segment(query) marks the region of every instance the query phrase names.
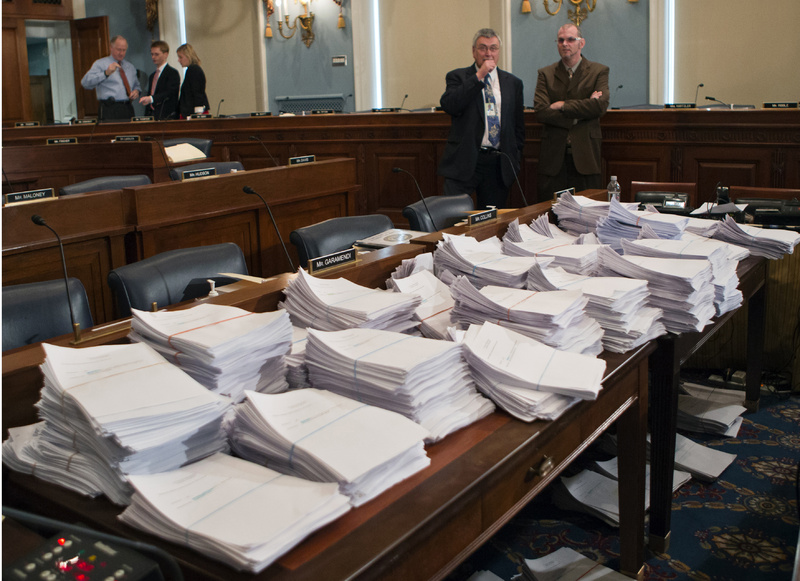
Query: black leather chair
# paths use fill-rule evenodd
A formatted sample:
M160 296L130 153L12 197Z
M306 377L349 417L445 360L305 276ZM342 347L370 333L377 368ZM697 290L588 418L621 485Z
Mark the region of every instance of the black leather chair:
M143 174L136 175L125 175L105 176L91 179L62 187L59 191L59 195L68 195L105 190L118 190L123 188L151 184L152 182L148 176Z
M292 231L290 235L290 240L296 248L299 256L301 266L305 267L310 259L330 254L351 247L355 241L386 231L394 227L391 219L384 215L375 214L373 215L338 217Z
M217 273L226 272L241 274L248 273L243 253L237 244L230 243L167 251L146 259L114 269L108 274L108 283L115 298L117 314L120 318L130 316L132 308L149 311L153 302L160 308L183 301L206 296L210 290L206 279L214 279L218 287L236 281L232 278L221 276Z
M73 331L64 279L7 286L2 287L2 351L25 345L44 341ZM76 322L80 324L81 330L94 326L86 291L79 279L69 277L69 289Z
M180 181L183 172L188 171L215 167L217 176L218 175L230 173L234 170L239 171L245 170L241 162L201 162L184 166L180 166L170 169L170 176L173 181Z
M432 232L447 228L466 218L468 212L474 210L474 203L471 196L467 194L459 195L443 195L426 197L424 202L420 200L409 205L403 209L402 214L409 222L411 230L427 232ZM435 224L430 220L432 215Z
M203 152L206 157L210 157L213 140L204 138L182 137L172 138L163 140L163 147L168 147L183 143L187 143L197 148Z

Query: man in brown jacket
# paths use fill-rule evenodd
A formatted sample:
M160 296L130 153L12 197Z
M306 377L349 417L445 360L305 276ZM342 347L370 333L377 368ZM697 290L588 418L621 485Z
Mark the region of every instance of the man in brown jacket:
M574 186L577 191L589 188L602 188L601 132L599 119L609 107L609 67L581 57L581 52L586 42L577 26L570 23L561 27L558 32L557 45L561 60L539 70L534 100L534 106L537 120L543 124L538 169L539 176L537 186L539 201L551 199L554 192Z

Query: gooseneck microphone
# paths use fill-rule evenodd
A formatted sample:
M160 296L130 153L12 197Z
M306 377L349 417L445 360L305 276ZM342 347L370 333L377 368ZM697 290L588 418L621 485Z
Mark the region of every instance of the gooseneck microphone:
M275 166L278 167L279 165L278 161L274 158L267 148L265 144L263 142L258 136L254 135L249 135L248 139L256 141L258 141L272 160Z
M400 106L398 109L399 110L404 110L411 111L408 109L404 109L404 107L403 106L406 100L409 95L407 94L405 94Z
M243 189L244 193L251 195L255 195L259 197L265 206L274 226L276 233L284 251L286 257L291 269L291 272L295 272L295 268L289 254L283 239L280 233L275 219L269 205L263 197L249 186L244 186Z
M398 167L393 167L392 170L395 173L405 173L411 176L416 186L424 206L435 231L438 231L439 229L427 205L425 198L423 194L416 178L412 173L402 168Z
M695 105L697 104L697 100L699 91L699 88L704 87L704 85L703 83L699 83L696 88L696 92L694 101Z
M529 205L525 196L518 177L516 170L515 170L513 161L507 153L500 150L498 150L499 153L507 158L509 162L511 168L517 185L523 200L525 207Z
M163 120L163 113L165 104L171 99L168 95L167 97L165 97L160 106L158 115L157 120Z
M216 117L219 118L220 116L220 111L221 105L224 101L225 100L224 98L219 101L217 110Z
M66 263L63 246L61 239L57 232L50 226L46 222L44 218L37 214L31 215L31 221L38 226L43 226L47 228L56 236L60 251L68 304L70 313L71 322L73 329L75 343L80 342L81 335L80 326L76 321L69 286L69 282Z
M734 107L722 101L710 96L706 96L705 99L707 100L716 102L721 104L732 109Z

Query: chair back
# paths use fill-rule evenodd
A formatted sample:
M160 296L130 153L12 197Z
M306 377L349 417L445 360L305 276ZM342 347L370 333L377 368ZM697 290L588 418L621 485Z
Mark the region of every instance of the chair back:
M130 316L132 308L149 311L154 301L159 308L207 295L210 286L205 279L214 279L218 286L235 282L232 278L218 276L222 272L244 274L248 272L244 256L239 246L233 243L212 245L167 251L146 259L114 269L108 274L108 283L115 298L117 316L121 318Z
M213 140L205 138L183 137L177 137L163 140L163 146L164 148L184 143L192 145L202 151L206 157L210 157Z
M458 195L443 195L426 197L424 202L420 200L409 205L403 209L402 214L409 222L411 230L427 232L433 232L447 228L466 218L468 212L474 210L474 203L472 197L468 194L460 194Z
M774 188L769 188L742 186L733 186L732 184L729 188L729 196L731 200L735 202L739 199L748 198L752 199L757 198L763 199L800 200L800 189Z
M696 183L684 182L641 182L633 181L631 184L631 192L629 201L638 201L636 197L638 192L660 192L683 193L688 195L689 207L696 208L698 204L697 191L697 187Z
M170 169L170 176L173 181L180 181L182 176L183 172L211 168L215 168L217 176L218 175L230 173L233 171L243 171L244 168L241 162L204 162L176 167Z
M59 191L59 195L68 195L105 190L118 190L124 188L151 184L152 182L148 175L141 174L136 175L124 175L104 176L87 180L62 187Z
M39 342L72 332L72 327L69 304L64 279L46 281L6 286L2 287L2 351ZM69 290L76 322L84 329L92 327L93 321L85 288L79 279L69 278Z
M290 240L297 250L301 267L306 267L308 260L346 249L352 246L355 241L386 231L394 227L391 219L384 215L378 214L373 215L340 217L334 218L309 226L297 229L290 233Z

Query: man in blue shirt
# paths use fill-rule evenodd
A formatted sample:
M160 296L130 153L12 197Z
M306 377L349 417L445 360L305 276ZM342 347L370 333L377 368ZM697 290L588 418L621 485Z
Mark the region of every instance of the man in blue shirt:
M130 120L134 115L132 101L138 99L141 89L134 65L125 60L128 44L125 38L118 35L111 39L109 56L96 60L80 82L87 91L95 88L99 105L99 121L122 120Z

